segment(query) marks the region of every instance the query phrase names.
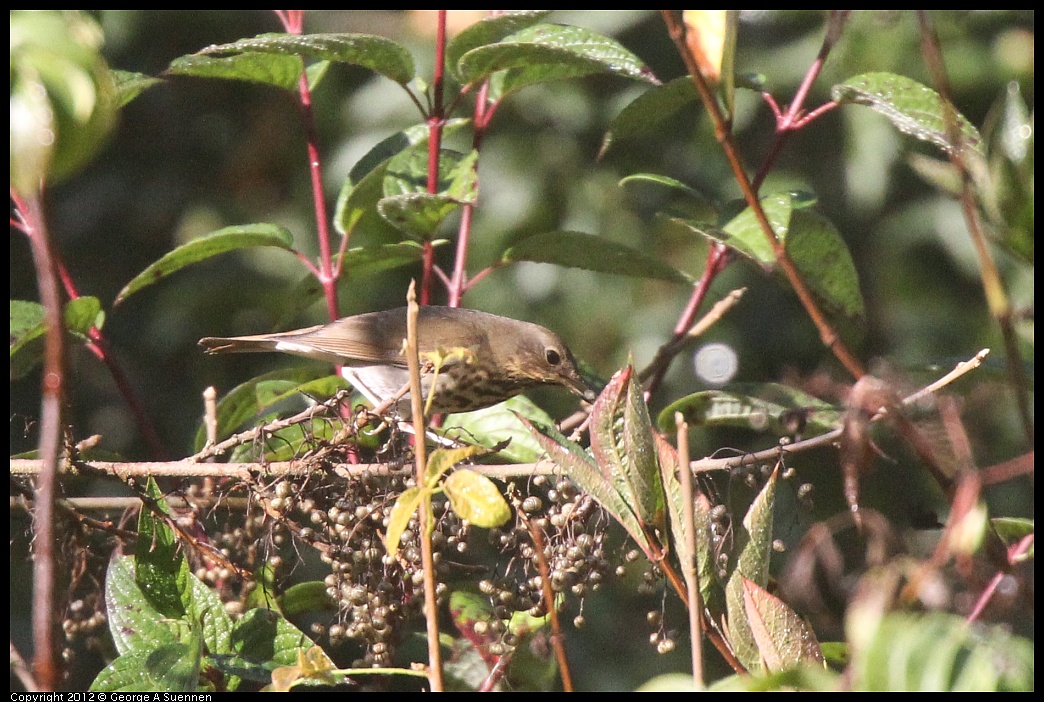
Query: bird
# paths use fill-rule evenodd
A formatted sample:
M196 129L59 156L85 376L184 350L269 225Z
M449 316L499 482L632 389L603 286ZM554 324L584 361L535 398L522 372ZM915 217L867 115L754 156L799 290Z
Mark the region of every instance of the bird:
M428 414L468 412L492 406L537 385L560 385L590 402L596 395L580 374L575 358L561 338L542 326L472 309L423 305L418 312L417 326L418 348L422 366L421 384ZM403 346L407 333L407 307L348 316L330 323L287 332L225 338L207 337L198 341L207 354L277 351L339 364L346 379L376 407L395 396L410 382ZM408 413L410 400L408 392L392 405L399 413Z

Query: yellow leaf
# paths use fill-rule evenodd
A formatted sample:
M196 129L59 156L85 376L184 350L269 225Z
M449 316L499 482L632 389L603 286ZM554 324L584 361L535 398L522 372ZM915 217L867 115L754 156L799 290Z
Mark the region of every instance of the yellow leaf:
M502 525L510 519L511 513L510 508L493 481L485 476L467 469L459 469L448 476L442 485L450 501L451 507L458 516L477 526L485 528L494 528Z
M683 19L686 29L686 42L698 65L701 73L707 80L713 83L719 82L721 77L723 57L725 53L728 23L726 10L684 10Z

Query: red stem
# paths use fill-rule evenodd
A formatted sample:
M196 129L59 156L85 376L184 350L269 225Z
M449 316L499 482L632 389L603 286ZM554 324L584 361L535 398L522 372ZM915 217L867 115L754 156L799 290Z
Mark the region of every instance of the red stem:
M320 252L318 266L314 266L301 254L297 255L316 276L323 288L330 320L334 320L340 317L336 282L341 272L340 265L335 266L333 260L327 209L324 193L318 135L306 72L303 71L298 83L299 105L306 134L309 170L313 197L313 205L316 219L317 235ZM288 34L300 35L303 30L303 10L274 10Z
M157 460L167 460L169 456L149 415L140 397L112 353L108 340L97 327L92 326L88 333L89 339L85 347L106 365L118 389L131 409L136 423L146 443L153 458ZM52 251L52 261L61 284L70 300L74 300L82 297L60 256ZM21 230L28 236L32 235L21 220L13 220L11 225ZM11 194L19 210L25 206L15 195Z
M474 203L468 203L463 206L462 218L458 233L457 248L453 273L449 286L449 305L453 307L459 306L461 298L470 285L466 275L466 267L467 255L470 239L470 234L474 211ZM472 146L476 151L480 149L488 121L487 108L488 82L484 82L477 93L473 116L474 134ZM477 162L474 167L477 189Z
M429 128L427 190L429 194L438 193L438 180L443 126L445 122L444 101L446 33L446 10L438 10L435 63L433 74L431 112L426 120ZM429 239L424 244L422 278L419 303L423 305L429 304L431 296L431 285L434 266L434 247Z
M780 108L773 97L765 92L763 96L776 118L776 135L767 157L750 185L756 194L780 153L787 137L793 131L805 125L833 107L836 103L830 103L804 115L804 102L843 26L848 13L834 13L831 18L826 37L815 60L809 68L792 101L785 111ZM710 287L718 275L726 269L732 260L731 251L722 244L714 244L708 253L703 273L674 329L674 335L669 345L675 345L690 329ZM657 368L644 391L647 400L660 385L669 365L669 358Z

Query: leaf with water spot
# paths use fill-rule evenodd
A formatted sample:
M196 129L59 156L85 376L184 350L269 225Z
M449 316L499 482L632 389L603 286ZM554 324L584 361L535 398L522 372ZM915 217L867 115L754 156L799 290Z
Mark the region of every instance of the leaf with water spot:
M833 99L838 102L865 105L889 119L900 132L935 145L947 152L954 150L947 123L947 104L937 92L918 82L901 75L883 72L874 72L857 75L833 87L831 91ZM950 104L949 109L960 135L962 151L982 156L982 141L978 130Z
M746 620L750 627L767 672L778 672L806 663L825 665L825 659L812 629L799 615L782 601L749 579L744 578L742 582Z
M660 475L659 456L653 437L653 430L641 389L632 366L628 366L615 374L593 405L591 415L591 448L600 470L630 506L644 527L665 538L666 510L664 491Z
M778 475L777 469L749 507L741 525L735 525L734 550L737 554L733 568L726 585L726 604L729 626L729 637L738 659L751 673L762 668L762 658L746 610L744 581L749 580L763 588L768 584L775 492Z
M542 426L519 415L519 419L531 432L534 438L547 454L548 458L557 465L583 490L591 494L600 505L616 519L647 554L652 555L648 548L647 538L641 524L632 507L618 491L610 479L603 475L597 463L582 447L563 436L551 426Z

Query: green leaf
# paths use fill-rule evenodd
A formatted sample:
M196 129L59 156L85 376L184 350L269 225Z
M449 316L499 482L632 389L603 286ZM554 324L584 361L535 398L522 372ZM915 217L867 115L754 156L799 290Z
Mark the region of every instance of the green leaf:
M636 184L650 184L702 201L706 199L702 194L684 183L676 179L658 174L646 173L638 173L625 177L618 182L621 187L630 187Z
M194 692L198 690L200 667L200 648L198 644L174 642L167 642L148 649L142 648L121 656L100 672L90 687L91 692L111 692L130 693L134 692L155 693L163 692L170 693Z
M314 91L318 86L322 79L328 72L331 65L330 61L320 61L315 63L308 65L305 70L306 77L310 91Z
M425 487L434 488L442 477L454 466L474 457L485 455L490 450L482 446L470 445L451 448L439 448L432 451L428 458L427 464L425 468Z
M459 517L481 528L491 529L504 525L511 518L511 509L495 484L490 478L468 469L458 469L449 474L443 482L443 487L453 510Z
M405 234L421 240L430 239L445 217L462 204L473 203L477 196L477 150L464 154L445 149L440 153L438 191L434 194L427 192L428 158L426 151L414 146L389 160L383 182L384 196L377 204L377 211L390 223Z
M617 490L611 481L603 475L594 459L579 445L569 440L550 426L540 426L522 417L518 418L528 428L551 460L583 490L591 494L600 505L622 525L627 532L644 550L647 546L647 537L632 507Z
M404 234L420 241L431 240L436 234L439 226L447 216L458 208L464 202L446 194L410 193L383 198L377 205L377 211L384 219Z
M754 633L747 618L744 581L748 579L763 589L768 583L772 536L774 502L778 471L774 471L764 487L751 504L740 526L735 525L734 550L737 554L733 568L726 585L726 604L729 627L729 637L739 660L750 672L762 670L762 659Z
M857 75L833 87L831 91L834 100L841 103L852 103L865 105L889 119L900 132L935 145L949 153L953 148L947 129L944 101L937 92L907 77L890 73L879 72ZM977 129L962 115L953 108L951 112L961 133L962 150L982 155L981 139Z
M783 243L788 255L815 297L829 316L856 325L861 324L865 309L853 260L845 242L829 220L807 209L809 199L806 194L783 193L762 198L761 203L777 239ZM673 220L714 241L722 243L766 270L775 269L776 259L774 249L762 230L750 208L746 208L720 230L711 227L702 229L693 223L678 219ZM777 278L787 283L781 271L776 271Z
M665 673L652 678L638 687L635 692L685 693L692 692L702 692L705 688L697 686L691 674L675 673Z
M793 668L806 663L825 665L825 659L813 630L801 617L781 600L745 577L742 581L746 621L750 627L760 655L765 664L765 669L770 672L777 672Z
M141 508L138 521L138 539L135 557L135 580L141 590L158 611L168 618L180 618L186 614L184 597L187 591L189 574L188 565L180 551L179 543L172 529L149 508ZM161 492L153 479L149 478L147 485L147 494L153 501L154 507L169 517L170 511Z
M678 476L681 469L678 452L658 432L654 434L659 459L660 473L668 511L671 537L670 552L676 555L679 564L687 564L691 562L686 536L684 510L685 499ZM713 614L721 611L720 595L715 591L718 580L714 574L714 564L711 549L710 512L711 507L705 495L696 491L694 515L697 572L701 597L704 604Z
M389 159L383 183L384 195L389 197L401 195L428 194L428 181L429 158L426 139ZM478 155L477 151L473 150L466 154L443 148L439 155L439 174L436 192L463 201L473 201L476 193L476 178L475 171Z
M216 590L208 586L192 574L188 579L188 589L185 601L187 618L198 632L209 653L231 652L231 638L234 624Z
M319 365L307 365L280 369L256 377L237 386L219 400L217 408L218 440L228 437L245 423L270 410L290 397L306 391L312 396L332 396L339 389L347 387L346 382L338 376L330 374L330 369ZM195 437L195 447L197 451L203 448L206 438L205 429L201 426Z
M75 173L102 147L114 123L117 106L112 76L101 55L103 39L100 27L87 15L77 11L15 10L10 13L10 187L21 193L37 192L42 182L54 183Z
M780 436L798 433L805 437L819 436L840 427L843 410L799 390L775 383L736 383L723 390L700 391L673 402L658 414L658 425L662 431L670 433L675 429L674 412L680 412L691 426L734 427L754 430ZM796 425L801 431L795 431Z
M10 377L12 381L23 377L41 362L44 348L44 336L45 328L43 306L36 302L17 300L10 300Z
M134 556L117 556L110 560L106 573L105 588L105 602L107 621L112 638L118 653L123 654L136 650L148 650L177 640L172 629L163 624L163 616L141 590L136 581Z
M495 619L492 608L487 598L474 593L459 590L455 590L450 594L449 609L454 625L462 632L466 632L469 636L474 632L474 625L479 622L489 623Z
M415 263L421 260L424 250L423 244L413 241L405 241L396 243L365 247L358 247L350 249L345 253L343 267L352 281L357 283L359 279L375 275L391 269ZM437 246L447 243L446 239L431 242Z
M725 591L723 586L724 580L720 575L716 556L723 550L715 545L711 528L711 512L713 508L708 497L698 490L694 506L694 521L697 528L697 569L701 597L703 604L718 621L726 615Z
M267 223L255 224L229 226L196 238L166 254L127 283L117 296L114 304L118 304L142 289L187 266L226 252L244 248L268 246L292 251L293 238L288 230L280 226Z
M302 614L329 611L336 611L336 605L327 593L327 585L322 581L306 581L308 582L297 583L288 588L279 599L279 609L286 617L294 617Z
M301 60L293 56L261 53L242 53L230 56L190 55L180 57L172 61L163 75L236 80L264 84L291 91L296 89L303 71Z
M680 283L691 283L691 277L655 258L630 247L610 241L596 235L573 231L552 231L528 237L505 251L502 257L503 262L525 261L554 264L599 272L643 278L657 279Z
M373 239L384 240L398 238L398 230L377 213L377 204L384 196L383 184L387 168L387 159L366 170L360 169L360 175L356 178L356 171L363 162L359 162L343 185L335 208L334 221L335 228L343 236L352 235L357 229L362 233L371 235Z
M226 44L209 46L198 53L207 56L250 53L292 56L313 60L356 65L372 70L400 84L404 85L414 78L415 72L413 59L408 50L396 42L380 36L348 33L304 34L266 34Z
M82 296L68 302L65 306L63 313L63 320L66 330L82 339L86 339L92 328L100 328L104 325L105 315L98 298L90 296Z
M129 103L146 90L156 85L164 83L161 79L137 72L125 71L113 69L111 73L117 97L117 105L121 108Z
M737 252L767 268L774 266L776 259L772 245L766 236L753 211L748 207L723 227L721 236L716 238ZM777 239L785 242L789 230L791 215L793 211L792 197L790 193L782 193L764 197L759 201ZM716 234L711 232L712 238Z
M394 559L397 555L401 537L413 515L417 510L422 499L430 499L431 492L429 488L423 488L414 486L407 488L399 495L391 509L384 543L387 554Z
M1032 691L1034 687L1034 648L1032 642L1009 633L1000 627L969 626L961 617L940 612L922 615L896 612L885 616L866 649L853 654L853 688L862 691L929 692L969 691L982 692L1005 691Z
M10 334L12 355L17 346L25 343L32 337L38 336L43 333L44 313L44 306L36 302L11 299L10 304Z
M500 71L511 70L498 81L494 92L502 97L529 85L597 73L608 73L655 83L655 78L647 67L638 57L614 40L584 28L549 24L539 24L522 30L505 38L500 42L476 48L462 55L456 66L462 81L472 83L485 79Z
M847 246L831 222L817 213L806 210L796 210L791 217L789 231L786 238L786 251L825 313L835 319L841 319L860 325L865 315L865 308L854 263Z
M663 84L652 87L623 108L611 122L600 147L599 158L603 156L615 142L650 133L683 109L688 109L698 103L698 96L691 76L685 75Z
M457 78L463 80L457 68L460 59L464 54L473 49L498 42L511 34L538 23L552 11L550 10L523 10L519 11L508 11L499 15L487 17L467 27L449 42L446 51L446 63L454 72Z
M476 411L449 415L444 419L440 434L448 437L464 439L491 449L500 447L495 457L511 463L533 463L538 461L545 453L519 418L519 414L544 426L554 423L549 415L523 395L518 395L504 402Z
M1004 517L1002 518L992 518L990 521L997 534L1006 545L1010 546L1035 532L1035 523L1033 519ZM1034 549L1032 545L1025 556L1033 559Z
M249 442L236 447L229 458L230 462L275 462L295 460L318 446L327 446L344 440L346 435L344 430L345 422L333 416L327 416L304 421L263 435L264 443ZM367 439L359 438L357 442L362 443Z
M839 689L849 689L841 682L842 676L819 665L805 665L766 675L733 675L720 679L709 686L707 691L718 692L789 692L800 691L837 693Z
M41 363L43 357L46 326L44 320L44 308L36 302L10 300L10 376L12 380L19 379ZM105 316L98 298L87 296L68 301L63 311L63 322L66 332L76 338L77 342L86 340L92 327L96 326L100 329L104 322Z
M310 638L276 611L268 609L251 609L237 622L232 637L233 647L236 657L225 658L211 657L220 669L227 673L241 674L243 664L261 665L268 672L277 667L297 664L299 651L312 649L313 644ZM269 677L263 677L260 681L269 682ZM335 668L331 661L330 667Z
M658 452L653 436L653 429L641 389L632 365L616 373L594 403L591 413L590 429L592 453L601 470L635 514L645 530L660 539L666 540L666 510L664 490L660 475ZM656 544L650 544L646 552L656 552Z
M421 161L411 176L415 181L419 178L424 185L418 191L426 191L427 152L430 129L426 124L415 125L384 139L363 156L352 169L340 191L335 211L334 222L339 233L345 235L356 230L369 234L377 240L386 240L398 236L397 230L377 214L377 202L386 195L385 180L391 160L407 151L415 151L418 155L402 157ZM443 127L442 133L444 138L457 131L469 121L462 119L451 119ZM401 170L404 166L400 158L393 170Z

